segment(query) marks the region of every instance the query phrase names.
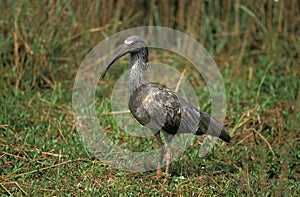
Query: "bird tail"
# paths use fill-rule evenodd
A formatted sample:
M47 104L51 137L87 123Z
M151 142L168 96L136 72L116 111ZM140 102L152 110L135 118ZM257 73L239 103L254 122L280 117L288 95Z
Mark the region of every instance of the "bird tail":
M230 142L231 138L228 131L216 120L213 118L208 114L204 112L200 111L200 117L199 126L195 134L197 135L201 135L205 134L218 137L224 141L226 142Z

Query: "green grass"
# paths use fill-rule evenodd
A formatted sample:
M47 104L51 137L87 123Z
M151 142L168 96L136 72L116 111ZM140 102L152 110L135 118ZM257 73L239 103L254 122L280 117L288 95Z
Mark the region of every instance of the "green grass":
M206 3L199 13L194 4L185 4L189 8L194 7L194 12L178 12L173 18L164 13L172 12L168 4L150 2L146 5L136 2L135 6L122 4L122 2L96 1L87 5L73 2L21 2L1 2L1 10L6 10L1 14L0 43L0 100L0 196L92 196L117 196L121 193L125 196L255 196L297 196L300 192L300 102L300 69L299 65L300 41L297 31L299 24L293 17L299 15L299 2L283 3L279 1L278 5L271 1L258 7L251 1L240 1L240 5L220 6L221 2L213 3ZM225 123L233 138L232 143L226 144L219 141L213 149L202 159L198 154L203 138L198 136L183 154L172 162L170 176L165 179L151 179L155 172L131 172L115 169L97 159L84 145L76 128L72 112L72 90L77 70L80 64L92 47L106 37L120 30L136 26L158 24L179 29L186 32L203 43L210 53L213 54L222 74L227 94L227 114ZM104 114L111 111L109 94L120 73L110 73L109 77L98 84L95 102L98 116L109 138L117 145L121 145L132 151L152 150L158 147L154 137L143 138L133 137L119 128L112 115ZM210 111L209 93L200 77L191 70L185 74L195 88L201 109ZM181 72L187 64L177 58L167 60ZM116 72L126 70L127 66L123 64ZM157 59L163 61L164 55ZM123 7L130 11L125 13Z

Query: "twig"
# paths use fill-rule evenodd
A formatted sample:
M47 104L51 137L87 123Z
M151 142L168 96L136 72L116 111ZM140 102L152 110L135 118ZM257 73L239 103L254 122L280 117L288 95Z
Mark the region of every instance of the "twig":
M16 155L6 152L3 151L3 156L6 155L14 157L20 159L24 160L28 160L29 159L21 157L17 155ZM1 155L0 159L2 157Z
M5 191L10 195L12 194L7 190L9 189L5 189L7 188L3 185L9 184L13 184L17 186L23 194L28 195L27 193L17 182L13 181L14 182L1 182L0 184Z
M17 138L18 138L18 135L12 130L6 127L10 126L5 124L4 125L0 125L0 128L6 129L4 130L11 132L9 133Z
M16 182L12 182L17 185L17 187L21 190L23 194L28 195L25 191L26 190L23 190L21 186Z
M56 157L61 157L59 158L64 157L69 157L69 155L62 155L61 152L59 154L47 152L42 152L43 153L41 154L48 155Z
M42 168L23 173L10 176L7 176L13 178L14 178L27 175L31 174L45 170L59 166L64 165L68 163L70 163L75 161L79 161L83 160L79 158L79 159L70 160L60 163L50 166L49 166Z
M296 141L294 142L300 141L300 138L295 138L291 139L279 142L279 144L283 144L289 142Z
M4 125L0 125L0 129L1 128L7 129L5 128L10 125L7 124L2 124Z
M8 191L10 190L6 189L7 188L3 185L6 183L0 183L1 187L11 196L13 195Z
M259 144L256 137L254 129L252 131L254 139L256 145L260 145Z
M60 164L61 156L61 150L60 148L58 159L58 164ZM58 165L57 172L57 176L59 176L60 170L60 165Z
M186 67L181 74L181 75L177 83L175 90L175 92L178 92L179 88L181 84L185 73L186 73L187 69L187 67Z
M266 76L268 73L270 68L274 63L273 61L268 64L266 70L265 68L265 72L260 83L256 93L256 97L255 100L256 100L255 102L257 106L258 103L258 98L260 94L261 88L265 80Z
M82 35L84 35L86 33L93 33L97 32L102 31L113 25L114 24L108 24L101 27L98 27L87 30L88 31L81 32L72 36L71 37L66 39L62 41L62 43L73 40L74 39L81 36ZM120 24L123 22L119 21L118 24Z
M123 110L119 111L116 111L103 113L106 115L120 114L124 114L129 113L131 112L128 110Z
M14 151L18 151L22 150L31 152L38 151L40 150L37 148L32 148L22 147L24 148L15 147L11 146L11 149L12 147ZM42 151L41 153L44 155L48 155L56 157L69 157L69 155L55 154L57 153L46 152ZM2 152L5 154L16 157L18 157L20 156L14 155L6 152ZM7 145L5 144L0 144L0 146L4 146L3 147ZM22 159L24 159L23 156Z
M267 140L266 140L264 136L259 133L261 132L259 132L254 129L252 130L264 140L262 141L266 141L265 142L269 148L273 155L274 157L275 155L275 154L271 146Z
M237 145L241 143L245 140L253 135L253 133L251 133L249 134L238 142Z
M62 131L58 126L57 128L62 138L65 139L64 135L63 135Z

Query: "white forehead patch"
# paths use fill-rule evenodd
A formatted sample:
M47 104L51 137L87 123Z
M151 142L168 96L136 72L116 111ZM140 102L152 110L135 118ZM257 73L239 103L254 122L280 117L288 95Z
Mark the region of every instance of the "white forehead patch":
M126 40L125 39L124 44L130 44L134 41L130 40L132 41Z

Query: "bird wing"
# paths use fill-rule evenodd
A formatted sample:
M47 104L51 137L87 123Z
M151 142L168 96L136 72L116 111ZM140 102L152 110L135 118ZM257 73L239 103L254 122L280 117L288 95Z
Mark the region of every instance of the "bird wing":
M158 131L162 129L169 134L176 134L178 131L183 133L192 132L198 123L199 119L199 111L195 107L190 104L182 97L175 92L169 89L160 87L152 84L144 84L135 90L130 97L129 102L129 107L131 111L134 116L142 125L146 126L154 131Z

